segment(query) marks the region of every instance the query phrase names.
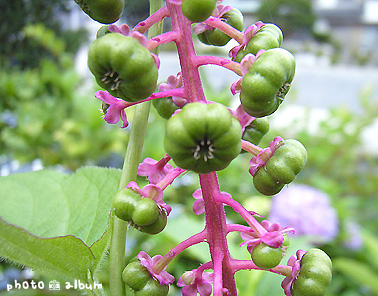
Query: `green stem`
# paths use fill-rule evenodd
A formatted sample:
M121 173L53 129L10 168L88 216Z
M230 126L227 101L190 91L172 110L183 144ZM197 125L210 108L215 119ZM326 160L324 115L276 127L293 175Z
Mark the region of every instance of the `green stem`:
M128 183L136 179L137 175L137 171L141 156L151 102L146 102L136 106L130 137L126 152L121 179L119 185L119 189L125 188ZM113 215L114 221L110 249L110 291L112 296L119 296L126 295L125 290L125 286L122 280L122 272L125 266L125 248L126 240L127 222L120 219ZM163 0L150 0L150 14L152 14L162 7L164 4ZM149 29L148 38L161 34L162 30L162 23L158 23ZM158 54L158 47L152 51L156 54Z

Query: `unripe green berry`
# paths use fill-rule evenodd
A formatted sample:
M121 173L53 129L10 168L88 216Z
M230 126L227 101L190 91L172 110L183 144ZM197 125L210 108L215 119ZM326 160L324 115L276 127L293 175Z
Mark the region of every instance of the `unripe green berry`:
M223 105L216 103L207 104L199 103L189 103L184 106L181 112L177 113L167 121L164 143L165 149L177 166L202 174L206 174L213 171L217 171L226 168L233 159L240 154L241 148L241 126L238 120L232 117L228 109Z
M246 127L243 133L242 139L250 142L255 145L258 145L263 137L269 130L269 123L268 119L266 117L262 118L257 118L252 121L251 124Z
M257 266L263 269L270 269L276 267L281 261L283 257L283 252L281 247L277 248L274 248L269 246L264 243L258 243L253 249L251 254L252 260L255 264Z
M114 208L114 212L117 217L125 221L132 221L132 217L133 213L139 202L142 196L130 188L126 188L121 190L117 192L113 199L113 203L112 207Z
M142 232L147 233L152 235L160 233L165 227L167 223L167 216L165 212L163 211L161 211L157 219L153 224L149 225L141 226L137 228Z
M294 296L321 296L325 295L327 287L332 279L332 263L330 259L324 251L314 248L309 250L306 254L304 254L301 260L301 268L298 276L295 280L291 288L291 294Z
M183 0L182 3L182 11L185 17L189 19L190 21L195 22L202 22L206 20L212 13L216 7L216 0Z
M138 291L135 292L135 296L165 296L167 295L169 290L169 286L167 285L159 285L161 284L157 281L152 279L150 280L149 280L142 290Z
M166 97L168 98L154 99L153 101L153 105L157 111L160 116L166 119L169 119L174 112L180 108L176 105L171 97Z
M209 45L219 46L223 46L227 44L232 38L226 34L218 29L214 28L210 30L207 30L197 35L198 39L203 43ZM229 25L242 32L244 26L242 13L238 9L233 9L226 13L220 18Z
M119 19L123 11L124 7L124 0L75 0L75 1L85 13L93 19L101 23L108 24L113 23Z
M152 280L150 273L147 270L140 262L141 261L137 260L135 261L131 261L124 269L122 273L122 278L126 285L128 285L132 290L137 291L142 290L150 280Z
M150 198L142 198L138 203L132 214L132 221L136 224L142 226L146 225L150 225L156 222L160 213L160 212L157 205L155 201Z

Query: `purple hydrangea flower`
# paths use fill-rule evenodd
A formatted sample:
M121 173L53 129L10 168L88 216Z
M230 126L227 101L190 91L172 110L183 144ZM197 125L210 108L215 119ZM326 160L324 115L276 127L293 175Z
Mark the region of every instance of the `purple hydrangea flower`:
M317 242L326 242L335 238L338 231L338 224L336 212L330 204L328 196L321 191L312 187L304 185L293 184L286 188L285 188L272 199L272 206L269 219L284 225L290 225L296 230L295 235L304 236L302 235L315 236Z

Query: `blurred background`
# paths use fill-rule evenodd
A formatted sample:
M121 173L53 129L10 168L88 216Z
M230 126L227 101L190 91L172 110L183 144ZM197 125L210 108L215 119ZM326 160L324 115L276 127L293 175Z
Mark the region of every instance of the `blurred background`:
M284 33L283 47L291 51L296 57L297 69L291 90L279 110L270 117L270 130L259 145L265 148L275 136L298 139L308 150L308 163L295 181L275 197L260 196L254 189L248 171L250 156L242 153L226 170L219 173L222 190L228 192L248 209L259 213L272 220L297 229L284 263L299 248L320 247L332 257L334 266L333 280L326 294L347 296L378 295L378 48L378 0L224 0L223 4L237 8L243 13L246 27L259 20L277 24ZM87 48L101 26L84 14L73 0L0 0L0 176L24 171L51 168L71 172L84 165L97 165L121 168L130 129L106 124L99 111L102 103L93 97L97 87L86 65ZM136 255L141 247L151 255L164 253L190 235L203 229L203 217L196 217L192 211L193 193L199 186L195 175L188 174L174 182L166 192L166 200L174 209L166 230L153 238L130 229L126 252L131 257ZM213 65L200 68L206 95L209 100L237 106L239 98L231 96L230 87L238 76ZM237 273L239 295L284 295L280 285L283 277L265 272L249 271ZM143 156L159 159L165 154L162 142L165 120L152 108ZM193 269L210 258L206 246L201 245L184 252L167 270L178 278L183 271ZM174 44L162 46L159 81L164 82L169 75L175 75L180 70ZM148 0L128 0L120 23L128 22L131 26L148 16ZM6 283L13 280L43 277L1 262L0 267L0 295L5 294ZM226 56L235 42L220 48L202 45L195 37L197 53ZM239 236L230 235L229 240L231 251L235 258L249 259L246 249L237 247L242 242ZM226 208L228 217L232 222L243 223L238 215ZM49 291L28 291L28 295L47 295ZM133 108L129 108L126 112L131 123L133 114ZM177 295L179 289L172 288L169 295ZM107 281L105 270L102 282ZM140 178L141 185L147 180ZM22 295L17 290L13 295Z

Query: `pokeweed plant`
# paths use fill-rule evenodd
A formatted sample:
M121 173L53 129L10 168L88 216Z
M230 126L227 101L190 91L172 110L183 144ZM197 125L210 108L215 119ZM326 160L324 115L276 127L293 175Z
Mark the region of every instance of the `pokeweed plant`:
M151 12L149 17L131 29L127 24L103 26L89 48L88 66L102 89L94 95L101 101L105 122L112 124L122 121L122 129L128 126L125 108L136 105L134 117L122 172L97 168L85 168L68 177L56 172L45 172L34 174L22 179L17 176L5 180L0 186L6 189L15 184L31 184L35 180L43 180L47 187L31 194L34 201L41 199L50 205L48 196L51 191L64 195L73 214L83 214L80 218L70 216L64 237L58 232L30 228L30 219L24 217L20 226L29 229L29 233L12 225L10 214L3 213L0 254L7 259L41 270L72 277L84 278L89 283L93 282L108 250L110 254L110 295L115 296L126 295L125 285L136 295L167 295L171 284L177 279L164 270L181 252L199 243L208 243L211 260L192 270L187 271L176 280L184 295L238 295L234 275L241 270L263 270L284 276L282 287L286 296L324 295L332 276L332 262L321 249L299 250L285 264L280 264L289 244L288 234L296 231L288 225L283 225L266 220L260 222L256 219L257 213L248 211L229 194L220 189L217 172L224 169L243 151L252 154L249 171L256 189L264 195L274 195L294 180L307 161L307 151L297 140L275 137L266 149L257 145L268 129L266 118L277 110L290 88L295 72L295 60L290 52L280 47L283 36L281 30L273 24L255 23L243 30L243 18L240 12L215 0L150 0ZM203 230L181 242L165 254L151 257L143 250L129 263L125 264L126 231L129 226L152 235L163 232L172 209L164 200L164 190L176 179L189 171L198 174L200 188L193 193L194 201L193 210L196 215L205 214L205 225ZM206 65L215 65L228 69L241 77L230 86L234 95L240 93L240 105L236 109L205 99L198 68ZM151 101L159 113L167 120L163 134L166 153L160 160L147 158L140 163L141 154ZM90 17L102 23L114 22L120 16L120 0L75 0ZM159 64L158 47L169 42L175 42L182 71L167 78L167 82L157 86ZM196 55L192 32L199 35L199 40L210 46L223 46L233 39L240 43L230 51L229 58ZM227 233L239 232L251 256L251 260L241 260L231 257L227 241ZM76 210L78 196L80 202L85 201L95 215L90 227L76 227L78 219L85 221L82 207ZM227 204L245 220L245 225L228 223L224 209ZM137 175L148 177L149 184L142 188L135 182ZM172 29L162 34L162 23L165 18L171 18ZM94 227L103 221L110 208L110 226ZM31 241L25 248L11 249L26 238ZM5 203L11 205L12 201L9 197ZM68 256L71 261L62 263ZM52 260L52 252L58 252Z

